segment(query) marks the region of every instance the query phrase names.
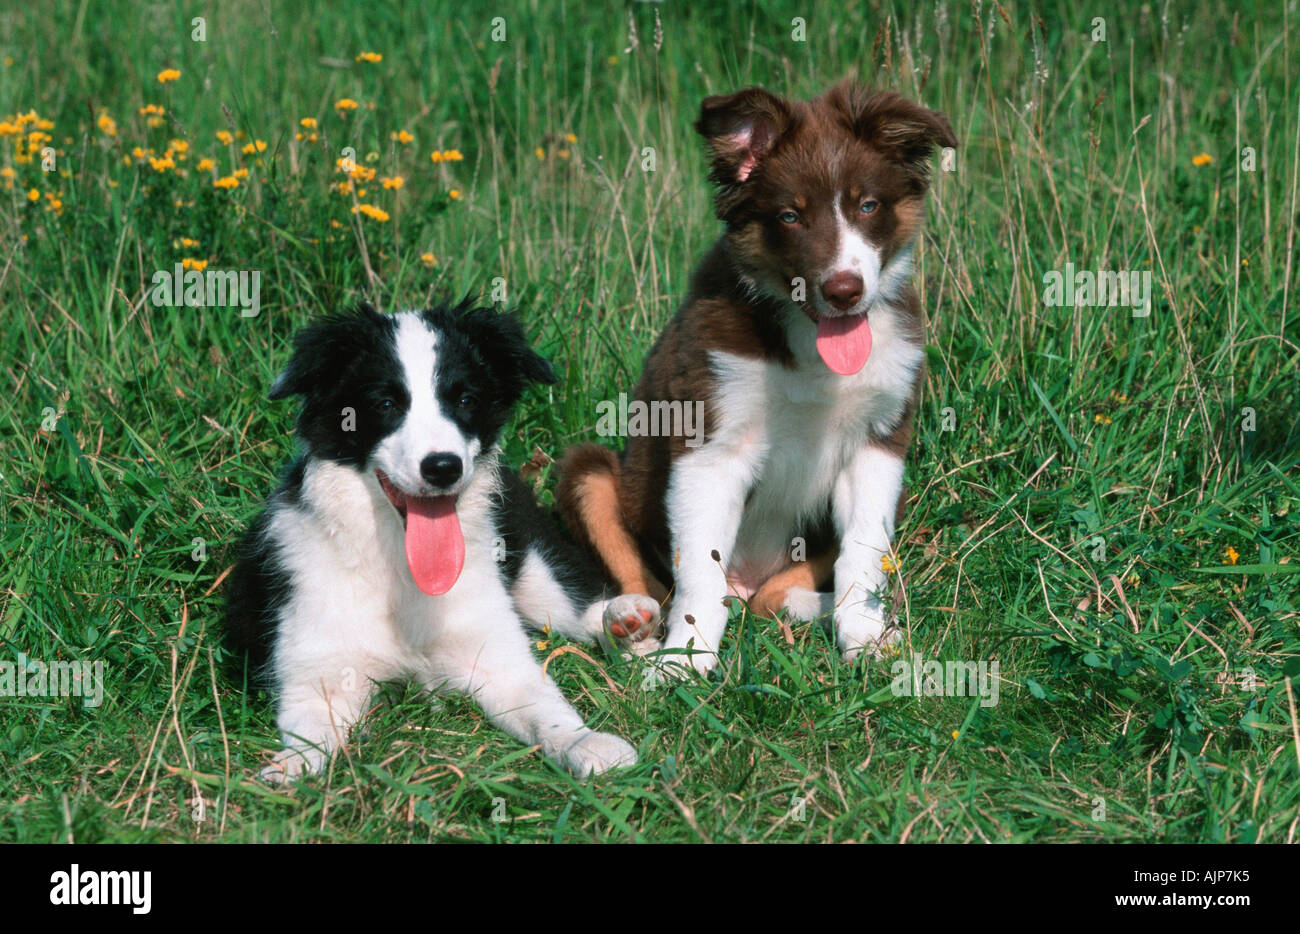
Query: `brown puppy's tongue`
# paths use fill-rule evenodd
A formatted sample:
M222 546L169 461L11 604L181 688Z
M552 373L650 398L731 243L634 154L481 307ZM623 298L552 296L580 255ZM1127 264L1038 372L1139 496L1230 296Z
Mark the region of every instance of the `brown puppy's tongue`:
M441 595L449 591L456 582L463 568L465 559L465 544L455 509L456 497L452 496L421 498L407 497L406 504L405 552L412 576L418 587L428 595Z
M867 361L872 347L872 337L866 314L834 317L821 317L817 323L816 347L821 358L832 371L840 375L851 375L860 371Z

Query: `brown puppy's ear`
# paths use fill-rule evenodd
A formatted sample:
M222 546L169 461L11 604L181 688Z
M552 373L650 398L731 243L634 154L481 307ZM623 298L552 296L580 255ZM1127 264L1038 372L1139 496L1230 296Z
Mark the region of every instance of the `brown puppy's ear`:
M792 110L788 102L758 87L750 87L729 95L707 97L702 103L700 116L695 125L696 131L707 140L712 154L711 179L720 186L732 186L746 181L760 162L770 151L792 122Z
M946 117L941 113L912 102L893 91L871 92L847 80L827 92L827 102L844 113L856 137L875 146L922 182L928 177L930 156L936 147L958 147L958 142Z

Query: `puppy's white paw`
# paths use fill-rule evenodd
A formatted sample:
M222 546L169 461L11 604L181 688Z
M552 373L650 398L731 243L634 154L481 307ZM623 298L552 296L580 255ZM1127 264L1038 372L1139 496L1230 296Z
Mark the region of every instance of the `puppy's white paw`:
M633 766L638 760L636 749L629 743L616 735L589 730L563 752L563 764L570 772L579 777L603 773L609 769Z
M871 659L880 658L895 652L901 639L901 632L896 622L888 617L879 605L864 604L835 614L835 625L837 642L842 651L845 662L853 664L865 651Z
M643 656L661 647L661 621L659 604L651 597L639 594L624 594L609 601L603 613L603 626L606 637L614 648Z
M258 778L269 785L278 786L292 782L304 774L320 771L326 760L326 754L317 749L286 749L281 751L272 762L258 773Z

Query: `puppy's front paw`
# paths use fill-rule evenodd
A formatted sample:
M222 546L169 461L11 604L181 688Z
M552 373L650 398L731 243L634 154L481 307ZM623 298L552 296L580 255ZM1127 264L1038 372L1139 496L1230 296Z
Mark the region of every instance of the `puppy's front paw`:
M636 749L629 743L616 735L589 730L563 752L563 765L576 776L583 777L602 773L610 769L634 766L638 760Z
M890 618L878 604L846 608L836 612L835 623L837 642L842 651L845 662L853 664L864 651L872 658L879 658L897 651L896 647L902 637L896 621Z
M659 603L652 598L639 594L625 594L610 600L603 613L603 626L607 639L617 649L630 652L637 655L644 655L657 650L661 644L661 620Z
M320 771L326 760L326 755L318 749L310 748L301 750L288 748L279 753L272 762L258 773L258 778L269 785L278 786L292 782L304 774Z

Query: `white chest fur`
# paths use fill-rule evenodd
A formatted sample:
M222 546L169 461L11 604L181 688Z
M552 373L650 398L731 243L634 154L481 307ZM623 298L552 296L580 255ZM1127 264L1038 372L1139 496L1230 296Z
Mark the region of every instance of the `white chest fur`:
M797 367L718 352L711 354L715 380L712 400L714 433L705 448L717 446L716 453L733 469L747 472L748 493L728 575L744 589L756 586L788 560L800 522L824 511L837 479L852 459L872 438L889 434L902 415L923 357L923 349L901 336L897 313L891 308L872 312L873 349L866 365L859 373L844 377L831 372L815 353L815 327L807 319L792 321L789 335Z

